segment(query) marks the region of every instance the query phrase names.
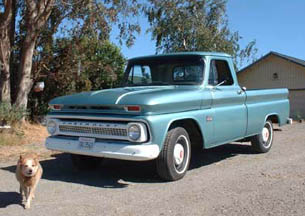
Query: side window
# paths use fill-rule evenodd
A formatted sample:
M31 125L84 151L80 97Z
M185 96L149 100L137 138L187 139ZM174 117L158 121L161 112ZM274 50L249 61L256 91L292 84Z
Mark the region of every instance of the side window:
M208 82L209 84L214 86L222 82L225 82L221 85L227 85L225 86L232 85L233 85L233 80L231 72L228 64L227 61L221 60L212 60L211 63L210 67L209 78Z
M131 68L131 70L128 79L129 82L135 84L150 84L152 82L151 79L151 73L150 68L149 66L135 65Z

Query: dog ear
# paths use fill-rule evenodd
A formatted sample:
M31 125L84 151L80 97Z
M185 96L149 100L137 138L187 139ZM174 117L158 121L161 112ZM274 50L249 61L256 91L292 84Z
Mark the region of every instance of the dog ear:
M33 155L33 158L36 160L38 160L38 156L35 152Z
M39 158L37 154L33 154L33 158L36 165L37 164L39 163Z
M23 155L20 155L19 159L17 164L20 165L21 165L23 159Z

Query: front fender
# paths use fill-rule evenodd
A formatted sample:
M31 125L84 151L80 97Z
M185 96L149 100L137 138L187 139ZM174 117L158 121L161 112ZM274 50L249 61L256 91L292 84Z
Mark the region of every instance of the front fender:
M146 122L149 124L151 133L151 142L158 145L162 150L164 141L165 141L166 135L169 129L173 122L178 121L176 120L190 119L194 120L198 125L204 141L205 147L212 143L213 133L213 123L206 121L208 115L212 115L212 109L206 109L204 110L197 110L184 112L167 114L147 116L145 118Z

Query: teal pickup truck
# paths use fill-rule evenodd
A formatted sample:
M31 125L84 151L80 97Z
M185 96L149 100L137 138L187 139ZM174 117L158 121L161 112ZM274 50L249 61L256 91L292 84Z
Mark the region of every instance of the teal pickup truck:
M195 151L197 147L207 149L234 141L243 140L251 141L253 149L257 152L265 153L270 150L274 138L273 122L280 126L289 123L289 102L287 89L275 89L253 90L247 91L245 87L239 87L231 56L223 53L189 52L148 56L129 59L121 88L116 88L82 93L55 98L49 103L51 110L47 117L47 129L50 135L46 140L46 145L48 149L71 153L72 163L79 168L89 168L95 166L99 158L112 158L126 160L144 161L155 159L157 171L162 179L170 181L181 179L186 173L190 163L191 151Z

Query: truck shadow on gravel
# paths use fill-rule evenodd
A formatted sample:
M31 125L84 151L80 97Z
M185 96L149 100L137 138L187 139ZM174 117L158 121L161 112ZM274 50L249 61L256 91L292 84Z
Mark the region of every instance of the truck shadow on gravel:
M240 155L248 154L249 155L253 155L257 154L257 153L253 151L250 145L246 145L238 143L230 143L232 144L228 144L213 148L209 149L199 150L192 150L192 154L191 163L189 169L190 170L214 164L221 161Z
M107 188L122 188L130 186L135 183L162 183L163 181L159 178L155 168L155 161L139 162L108 159L104 159L101 166L94 170L86 171L78 171L74 170L68 154L63 153L53 155L53 158L40 161L41 164L44 170L42 178L46 180L64 182L69 182L77 184L81 184L91 186ZM193 150L191 162L189 170L211 165L224 160L243 154L255 154L248 145L232 144L228 144L216 148L205 150ZM9 167L0 168L11 172L15 172L16 166L9 166Z

